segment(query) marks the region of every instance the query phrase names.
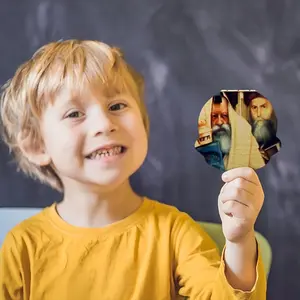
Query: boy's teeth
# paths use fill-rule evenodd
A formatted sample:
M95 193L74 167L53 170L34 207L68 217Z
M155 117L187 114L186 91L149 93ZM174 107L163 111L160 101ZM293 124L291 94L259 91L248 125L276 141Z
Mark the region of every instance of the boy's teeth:
M92 159L98 159L102 157L105 157L115 155L119 155L117 154L121 153L122 147L120 146L119 146L109 149L95 151L90 157Z

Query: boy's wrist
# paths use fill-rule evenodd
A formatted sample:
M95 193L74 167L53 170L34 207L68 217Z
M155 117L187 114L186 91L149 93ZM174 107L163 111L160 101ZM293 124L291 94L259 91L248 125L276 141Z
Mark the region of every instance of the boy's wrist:
M230 246L237 248L245 248L247 249L251 244L256 243L256 240L255 233L254 229L251 229L247 234L235 241L231 241L227 239L226 240L226 247L232 247Z
M241 260L245 260L245 264L251 266L252 264L256 264L258 251L256 239L255 235L255 231L253 230L254 231L250 231L247 235L235 242L233 242L226 240L226 249L227 253L232 253L236 258Z
M229 283L233 288L242 290L243 291L250 291L253 287L256 280L256 270L258 250L254 231L251 231L241 240L237 242L226 241L226 246L224 254L225 270L225 274Z

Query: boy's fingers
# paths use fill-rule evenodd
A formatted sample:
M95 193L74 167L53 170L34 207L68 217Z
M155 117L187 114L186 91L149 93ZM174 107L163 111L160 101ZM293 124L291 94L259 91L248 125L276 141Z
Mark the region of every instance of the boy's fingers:
M234 217L242 219L246 219L249 213L248 211L249 209L244 205L238 202L233 200L229 200L229 201L220 204L220 207L221 211L227 215L231 215Z
M245 191L241 189L233 189L229 190L220 194L219 199L222 203L225 203L229 201L235 201L247 206L251 205L247 199L249 198L248 196L249 194Z
M248 196L254 195L257 191L258 186L252 182L249 181L244 179L244 178L239 177L228 183L226 182L222 188L221 191L221 193L234 189L241 189L245 191L249 194Z
M234 194L236 193L229 194L225 194L225 193L219 196L219 202L221 202L221 204L226 204L224 203L235 201L233 202L239 203L239 204L244 206L254 211L255 209L253 204L251 201L247 201L247 197L246 199L242 196L238 197ZM238 192L242 194L244 193L248 193L242 190Z
M225 182L229 182L235 179L240 177L253 183L257 185L259 185L259 180L257 175L255 171L252 169L248 167L242 167L240 168L236 168L228 171L222 174L222 180Z

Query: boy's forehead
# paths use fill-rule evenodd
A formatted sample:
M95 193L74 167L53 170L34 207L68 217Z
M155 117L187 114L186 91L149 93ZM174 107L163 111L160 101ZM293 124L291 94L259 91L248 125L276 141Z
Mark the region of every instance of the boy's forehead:
M69 103L91 101L97 99L97 101L101 101L101 100L105 101L116 98L121 96L128 97L132 98L132 96L128 90L124 88L122 89L116 87L100 85L86 85L78 89L71 88L66 86L59 91L55 96L53 100L55 105L61 106L65 105Z

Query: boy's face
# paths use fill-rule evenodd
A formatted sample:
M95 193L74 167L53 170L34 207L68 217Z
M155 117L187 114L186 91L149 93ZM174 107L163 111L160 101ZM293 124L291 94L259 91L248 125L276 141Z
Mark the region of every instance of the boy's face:
M66 189L70 185L78 183L86 185L109 187L117 186L125 181L141 166L146 156L148 147L148 140L140 111L135 99L126 94L118 95L113 98L108 98L98 92L87 89L79 97L74 97L66 90L60 93L56 98L53 104L46 109L42 117L41 128L45 146L45 151L49 159L53 164Z

